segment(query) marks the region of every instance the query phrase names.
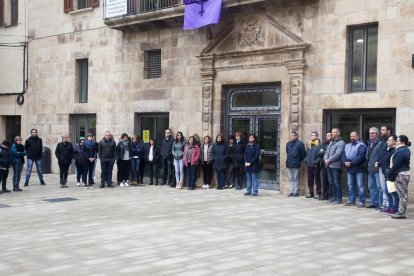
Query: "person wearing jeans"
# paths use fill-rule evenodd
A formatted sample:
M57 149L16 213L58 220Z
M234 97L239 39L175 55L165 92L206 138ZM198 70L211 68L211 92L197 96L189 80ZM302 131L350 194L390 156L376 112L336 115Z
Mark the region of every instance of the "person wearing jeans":
M298 134L296 131L292 131L289 136L290 140L286 145L286 150L287 156L286 163L286 167L288 171L289 180L291 188L291 192L288 195L288 197L295 197L299 196L299 180L298 178L299 170L301 166L301 162L305 159L306 155L306 151L303 142L298 139Z
M176 186L176 182L174 174L174 166L172 152L172 148L174 141L171 129L166 129L165 132L165 137L161 140L160 145L160 151L162 163L162 181L161 185L166 185L167 183L170 187L174 187Z
M23 168L25 162L24 157L27 154L23 145L22 144L22 139L20 136L16 136L14 140L15 141L11 147L12 160L13 174L13 191L21 191L23 190L19 187L20 183L21 176Z
M360 139L359 133L356 129L350 132L350 142L345 145L345 149L342 153L342 162L345 166L347 170L347 175L349 191L349 199L345 206L350 206L355 205L356 199L356 186L358 186L359 194L359 199L358 208L365 207L365 196L364 173L364 167L366 151L366 146Z
M328 146L327 146L324 158L325 165L327 168L328 179L331 186L332 196L331 202L334 205L342 204L342 188L341 183L342 161L342 152L345 146L345 142L342 140L340 135L341 133L339 128L333 128L331 132L332 134L332 139Z
M387 140L387 154L383 160L382 159L380 170L382 167L385 178L385 181L388 177L390 169L390 164L391 158L395 152L396 151L395 146L396 148L396 141L398 137L395 135L390 135ZM394 214L398 212L399 199L398 195L396 191L390 193L388 190L387 184L385 184L384 187L384 193L387 197L388 205L387 209L384 210L385 213L390 214Z
M172 149L172 154L174 159L174 163L176 182L177 183L176 187L177 189L181 189L183 185L184 179L184 149L186 145L183 134L181 131L177 131L176 138L173 144Z
M257 142L257 136L254 134L250 134L248 140L249 144L245 147L244 156L244 169L246 173L247 179L247 188L245 196L251 195L252 196L258 196L259 182L259 174L261 170L260 155L260 148Z
M198 144L196 143L195 142L194 136L190 136L192 137L189 137L187 145L185 146L183 155L185 168L186 166L188 170L188 190L194 190L197 177L197 171L201 154L200 148Z
M41 185L46 185L43 178L42 167L42 161L43 149L42 138L38 137L38 133L37 129L31 129L31 136L25 142L25 149L27 153L27 164L26 177L24 186L28 186L31 174L31 172L34 162L36 165L37 172Z
M379 167L375 165L377 161L381 143L379 139L378 140L379 130L375 127L371 127L369 130L369 139L367 147L366 160L366 166L368 173L368 188L370 191L370 204L367 208L381 208L383 203L383 191L381 185L380 175L379 172Z
M104 188L106 182L107 187L113 188L112 181L112 172L116 157L117 152L116 148L116 144L111 133L107 130L103 139L99 142L98 147L98 154L100 159L101 165L101 183L100 188Z
M202 188L205 189L209 189L211 184L212 172L212 149L213 145L211 144L211 140L210 136L205 136L204 139L204 143L202 147L201 148L201 159L202 163L203 179L203 184Z
M224 135L219 133L216 137L216 142L213 146L212 150L213 168L216 172L217 184L217 189L220 190L224 189L225 181L226 163L226 159L228 152L227 145L224 141Z

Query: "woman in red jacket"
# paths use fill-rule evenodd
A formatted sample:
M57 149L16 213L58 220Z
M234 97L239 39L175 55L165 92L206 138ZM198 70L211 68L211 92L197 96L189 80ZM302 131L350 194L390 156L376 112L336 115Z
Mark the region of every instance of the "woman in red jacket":
M196 142L195 144L195 141L194 136L190 136L192 137L189 137L188 142L184 149L184 153L183 156L184 160L184 164L188 171L188 190L194 190L195 188L195 184L197 177L197 171L201 154L200 148Z

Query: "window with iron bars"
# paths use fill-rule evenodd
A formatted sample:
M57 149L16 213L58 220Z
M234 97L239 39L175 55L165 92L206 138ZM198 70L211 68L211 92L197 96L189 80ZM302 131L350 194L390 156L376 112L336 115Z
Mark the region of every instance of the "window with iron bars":
M145 52L145 65L144 63L145 68L144 69L146 79L159 78L161 77L161 52L160 48L155 50L150 50Z

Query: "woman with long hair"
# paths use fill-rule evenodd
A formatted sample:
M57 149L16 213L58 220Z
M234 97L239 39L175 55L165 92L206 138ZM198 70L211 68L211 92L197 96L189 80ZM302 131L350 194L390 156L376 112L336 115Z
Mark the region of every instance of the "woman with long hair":
M121 137L121 141L118 143L117 148L118 165L119 175L119 185L122 187L128 187L129 185L129 181L131 166L131 160L132 156L131 149L131 144L128 135L124 132Z
M203 184L202 188L205 189L209 189L211 184L212 164L213 159L212 156L212 151L213 145L211 144L211 140L210 136L205 136L203 140L204 142L201 149L201 157L203 176Z
M212 150L213 168L214 168L216 172L217 184L217 189L220 190L224 189L225 182L226 168L226 160L228 152L227 145L225 142L223 134L218 134L216 137L216 142L213 146Z
M176 187L177 189L181 189L183 185L184 177L184 160L183 158L184 154L185 142L183 134L181 131L178 131L176 135L175 141L173 142L172 149L172 153L174 160L175 173L176 181L177 182Z
M184 163L186 168L187 166L188 174L188 190L194 190L197 177L197 171L199 163L200 157L200 149L199 145L195 142L194 136L190 136L192 137L189 137L187 145L185 146L184 153Z
M87 171L84 170L84 163L87 162L87 157L84 150L84 139L80 139L78 143L75 145L74 150L74 155L77 177L76 175L77 182L77 186L80 187L81 185L81 179L83 184L86 188L86 184Z
M151 138L148 144L145 145L145 158L149 168L149 173L150 181L149 185L153 185L154 183L153 181L155 176L155 185L158 185L158 164L160 157L160 151L155 139Z

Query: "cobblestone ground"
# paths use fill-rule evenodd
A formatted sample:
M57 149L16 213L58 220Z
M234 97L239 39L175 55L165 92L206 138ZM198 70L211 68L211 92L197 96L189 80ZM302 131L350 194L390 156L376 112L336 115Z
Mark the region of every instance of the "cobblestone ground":
M394 220L371 209L359 209L355 207L333 206L324 201L301 198L288 198L273 191L260 190L260 197L243 197L243 191L227 190L200 190L192 191L171 189L163 186L143 186L108 189L90 189L76 188L71 174L69 189L59 189L57 175L45 175L47 186L41 186L33 173L31 185L19 193L15 192L0 195L0 275L232 275L414 275L414 208L409 208L408 215L413 214L406 220ZM78 200L52 203L44 199L71 197Z

